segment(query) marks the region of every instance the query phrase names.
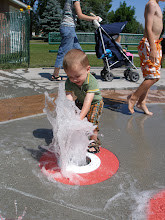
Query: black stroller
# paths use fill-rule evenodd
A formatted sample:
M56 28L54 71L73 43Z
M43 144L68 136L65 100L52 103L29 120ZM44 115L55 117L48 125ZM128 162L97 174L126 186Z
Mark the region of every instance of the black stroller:
M123 29L127 23L127 21L123 22L118 22L110 24L108 24L100 25L95 19L94 24L97 29L96 29L95 33L96 47L95 45L96 55L98 59L102 58L104 63L104 67L102 71L101 72L101 76L107 81L112 81L114 77L114 75L109 71L112 69L120 67L124 65L125 65L126 69L124 72L124 77L128 80L135 82L139 80L139 74L136 67L130 59L122 49L115 41L114 36L117 35L122 32Z

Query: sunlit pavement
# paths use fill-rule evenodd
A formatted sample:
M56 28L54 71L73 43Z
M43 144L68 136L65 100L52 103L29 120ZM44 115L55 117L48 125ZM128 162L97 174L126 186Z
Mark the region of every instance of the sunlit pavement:
M44 92L46 91L53 96L57 96L58 86L60 82L53 82L49 80L54 69L35 69L8 71L4 71L0 70L1 97L0 104L0 132L1 136L0 145L1 182L0 199L0 216L7 219L13 219L22 215L25 208L27 208L25 215L22 219L33 220L55 220L78 219L80 220L85 218L89 220L104 219L126 220L131 219L143 220L148 219L147 216L149 200L156 194L165 189L165 152L164 148L165 138L164 134L165 126L164 120L165 116L165 71L163 68L161 80L157 82L150 92L147 100L149 109L155 114L151 116L144 115L140 110L136 109L133 115L129 113L126 102L126 97L139 86L143 79L135 83L127 81L123 78L123 69L118 69L114 71L115 79L111 82L102 81L100 74L100 69L96 68L91 71L95 72L104 98L104 108L100 124L100 138L102 146L117 156L120 165L117 173L107 180L93 185L79 186L75 186L65 185L58 182L53 182L46 177L41 171L39 167L39 160L43 152L39 146L51 144L52 136L51 126L45 114L43 114L44 102ZM16 213L15 202L17 200L17 215ZM61 75L66 76L61 69ZM159 212L164 211L160 207Z

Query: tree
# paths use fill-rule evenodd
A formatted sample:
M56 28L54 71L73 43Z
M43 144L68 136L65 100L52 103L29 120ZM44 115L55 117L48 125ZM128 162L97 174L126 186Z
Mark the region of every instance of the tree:
M22 2L26 4L31 6L33 8L34 5L37 0L21 0Z
M62 9L64 8L65 0L58 0L60 4Z
M101 5L104 7L106 13L107 12L110 10L110 9L112 5L113 4L109 4L113 1L111 0L80 0L83 2L84 1L90 3L90 4L92 7L94 11L100 13L97 15L103 16L101 15L99 10Z
M38 0L37 7L35 11L34 9L34 20L36 21L33 21L33 30L34 30L36 34L40 34L39 33L41 29L41 26L40 19L45 9L47 4L47 0Z
M77 22L76 31L89 32L90 32L94 30L94 28L92 24L92 22L81 20L78 19ZM82 13L87 14L85 15L90 15L90 12L92 12L92 8L88 2L82 2L81 6L82 10Z
M135 11L135 7L127 6L125 1L122 3L120 3L120 6L114 13L113 9L108 15L108 19L110 23L117 22L128 21L128 23L124 29L124 32L129 33L143 33L144 30L142 24L140 24L137 20L136 22Z
M36 18L35 11L34 10L30 12L31 19L30 24L30 35L32 38L32 32L34 28L34 27L36 24ZM34 9L34 6L37 1L38 0L21 0L22 2L26 4L32 6L30 7Z
M61 7L58 1L56 0L48 0L45 9L42 14L40 22L41 24L43 35L43 36L47 38L49 32L55 32L59 31L60 24L61 22L62 12Z
M113 1L111 0L84 0L81 2L88 2L88 3L92 8L92 12L97 15L101 17L103 20L102 24L103 23L107 23L108 21L108 12L110 9L112 5L113 4L109 4Z

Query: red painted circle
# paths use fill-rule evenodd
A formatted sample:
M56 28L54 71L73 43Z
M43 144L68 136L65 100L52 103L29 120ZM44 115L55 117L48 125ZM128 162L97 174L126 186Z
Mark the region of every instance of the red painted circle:
M65 184L72 185L89 185L98 183L103 181L109 178L114 175L117 171L119 167L119 162L116 156L111 152L104 148L100 148L100 152L96 154L99 158L100 158L101 162L100 166L95 170L91 172L87 173L79 174L75 174L72 180L61 176L62 175L57 175L56 177L52 177L57 181ZM49 152L45 152L40 159L40 163L39 165L41 169L44 168L46 175L50 176L51 178L51 174L55 174L60 172L60 169L57 164L57 160L55 156L55 154Z
M150 200L149 205L148 216L148 220L165 220L165 191L163 191L157 194Z

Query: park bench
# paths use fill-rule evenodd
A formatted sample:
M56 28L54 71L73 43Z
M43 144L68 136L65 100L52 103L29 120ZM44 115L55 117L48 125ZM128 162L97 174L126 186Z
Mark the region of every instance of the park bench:
M141 39L143 35L144 34L131 34L121 33L121 45L122 45L127 48L127 51L133 53L137 53L137 49L136 46L138 46L139 42ZM84 32L76 32L79 42L82 46L83 44L90 45L95 45L95 35L94 33ZM59 45L61 41L61 37L59 32L49 32L48 39L48 43L51 45ZM95 52L95 50L93 49L86 49L88 50L84 50L84 52ZM50 53L54 53L59 51L58 50L49 50ZM136 50L129 49L129 46L135 46Z
M90 45L95 45L95 37L94 33L84 32L78 32L76 33L80 44L83 45L83 44ZM49 32L48 39L48 43L51 45L59 45L61 41L61 37L59 32ZM90 49L88 50L84 50L84 52L95 52L95 50L94 49ZM58 52L58 50L49 50L50 53Z

